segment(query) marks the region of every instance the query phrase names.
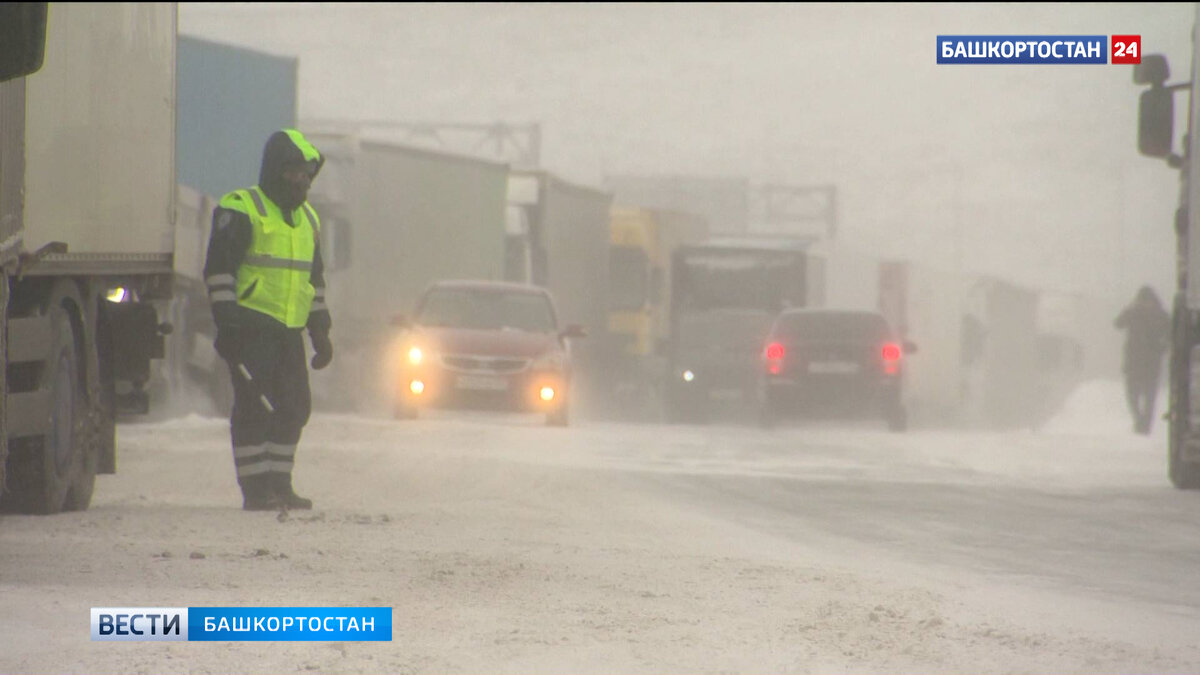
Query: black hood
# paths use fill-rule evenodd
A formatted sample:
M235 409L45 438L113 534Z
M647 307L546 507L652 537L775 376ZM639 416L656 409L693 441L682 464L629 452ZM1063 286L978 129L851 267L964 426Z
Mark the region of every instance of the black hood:
M285 165L291 162L309 162L311 169L311 177L315 178L324 162L324 157L297 131L289 129L272 133L264 148L258 184L264 193L287 214L302 205L307 199L307 190L300 191L284 180L282 175Z

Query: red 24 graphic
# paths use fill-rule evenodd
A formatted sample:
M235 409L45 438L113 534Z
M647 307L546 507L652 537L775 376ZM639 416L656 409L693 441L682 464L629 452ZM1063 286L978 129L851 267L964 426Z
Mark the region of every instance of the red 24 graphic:
M1141 35L1112 35L1110 40L1111 50L1111 63L1116 64L1140 64L1141 50Z

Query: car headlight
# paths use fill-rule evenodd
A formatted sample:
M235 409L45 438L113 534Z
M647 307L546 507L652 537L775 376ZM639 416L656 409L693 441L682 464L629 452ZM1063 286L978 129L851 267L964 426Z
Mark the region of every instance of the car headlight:
M560 371L564 370L566 363L565 357L561 352L551 351L535 359L531 367L536 370L547 370Z
M436 351L427 345L409 343L402 351L403 362L406 366L413 367L428 365L432 363L436 356Z
M410 365L420 365L423 361L425 357L425 352L418 346L411 346L407 353L407 360Z

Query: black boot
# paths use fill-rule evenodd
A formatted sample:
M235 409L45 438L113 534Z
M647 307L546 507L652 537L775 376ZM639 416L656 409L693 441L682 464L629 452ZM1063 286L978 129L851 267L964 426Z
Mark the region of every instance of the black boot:
M266 511L278 509L281 505L268 481L269 474L262 474L238 478L243 494L243 510L250 511Z
M311 500L298 495L293 491L291 473L273 472L270 475L272 480L274 495L282 507L293 510L312 510L313 504Z

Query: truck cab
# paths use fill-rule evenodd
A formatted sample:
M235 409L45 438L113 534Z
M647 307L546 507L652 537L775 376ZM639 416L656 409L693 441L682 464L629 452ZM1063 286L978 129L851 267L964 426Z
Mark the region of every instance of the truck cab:
M813 242L807 239L776 237L715 238L701 244L683 246L675 251L672 262L670 328L664 389L669 421L705 420L717 409L738 406L752 411L759 409L761 349L774 318L783 310L820 304L821 264L809 249Z
M661 405L661 393L658 388L665 368L665 350L669 327L670 287L669 282L674 251L681 245L700 242L708 236L708 222L702 218L689 213L640 207L613 207L610 228L608 307L609 342L605 360L605 371L609 379L608 396L611 406L624 418L652 417Z
M1146 87L1139 97L1138 151L1145 156L1162 159L1180 171L1180 193L1174 226L1176 234L1176 290L1172 304L1172 322L1168 366L1168 478L1177 489L1200 490L1200 247L1193 246L1191 232L1200 232L1200 209L1189 208L1189 204L1200 203L1200 177L1192 164L1200 153L1200 139L1196 133L1200 126L1200 79L1196 76L1200 50L1193 49L1190 81L1169 84L1170 70L1166 57L1158 54L1145 54L1133 70L1133 83ZM1174 94L1180 91L1190 92L1186 131L1182 136L1182 148L1176 153ZM1193 46L1200 38L1200 22L1193 25Z

